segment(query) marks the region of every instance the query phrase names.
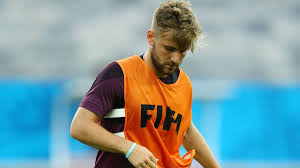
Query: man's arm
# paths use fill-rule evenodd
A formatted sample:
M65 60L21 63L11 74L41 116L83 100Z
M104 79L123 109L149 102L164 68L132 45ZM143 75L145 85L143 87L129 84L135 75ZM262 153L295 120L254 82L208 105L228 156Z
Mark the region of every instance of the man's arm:
M70 132L72 137L80 141L81 142L98 149L109 152L126 154L126 153L129 149L132 143L132 142L129 141L115 135L114 135L102 127L98 125L98 121L100 121L100 118L96 115L85 108L79 107L73 119L71 126Z
M200 133L197 129L192 122L191 122L184 136L183 143L184 148L188 151L194 149L195 149L195 159L205 168L220 168L220 167L217 162L213 155L204 139Z
M71 136L79 141L95 148L99 149L103 151L126 154L130 148L133 142L120 137L111 133L102 127L97 124L100 119L97 115L90 111L82 107L79 107L72 121L70 132ZM133 166L137 167L149 165L151 168L155 168L156 160L152 153L146 148L142 146L137 144L130 156L128 160Z

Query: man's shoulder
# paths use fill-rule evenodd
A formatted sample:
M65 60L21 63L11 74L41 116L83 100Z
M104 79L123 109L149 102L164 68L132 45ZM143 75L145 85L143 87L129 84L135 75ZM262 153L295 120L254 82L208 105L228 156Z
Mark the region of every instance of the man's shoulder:
M180 74L184 75L189 81L189 75L184 71L182 70L184 69L179 68L178 70L180 73Z
M106 80L116 78L124 78L123 72L120 66L117 62L113 62L109 64L98 74L97 78L101 80Z
M125 60L137 59L138 58L142 60L143 60L142 54L141 56L134 55L120 60L114 61L107 65L97 76L97 81L101 81L115 78L119 78L123 79L124 78L124 74L122 68L120 64L120 61Z
M179 70L180 74L178 75L182 75L183 81L186 81L184 82L190 85L192 84L190 78L188 74L184 72L180 67Z

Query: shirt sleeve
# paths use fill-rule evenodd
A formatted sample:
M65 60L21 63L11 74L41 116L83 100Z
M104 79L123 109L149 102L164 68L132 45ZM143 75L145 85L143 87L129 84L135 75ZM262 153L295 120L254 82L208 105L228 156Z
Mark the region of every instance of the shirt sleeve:
M103 71L99 73L92 86L81 102L79 106L87 109L91 111L97 115L101 118L102 118L107 114L114 108L120 106L120 104L124 104L124 77L123 72L121 68L116 62L112 62L111 64L107 65L107 66Z

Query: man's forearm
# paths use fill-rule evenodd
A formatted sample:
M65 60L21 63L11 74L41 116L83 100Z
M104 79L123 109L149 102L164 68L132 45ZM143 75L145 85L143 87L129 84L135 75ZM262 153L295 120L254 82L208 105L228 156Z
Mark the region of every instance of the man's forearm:
M100 118L96 115L90 111L81 107L79 107L74 117L72 122L70 131L72 137L90 146L94 147L103 151L126 154L126 157L131 164L135 167L144 167L147 165L152 168L156 167L157 160L153 154L145 147L138 144L134 144L129 140L120 137L111 133L102 127L97 124ZM128 154L129 148L133 149Z
M195 159L205 168L220 168L220 167L217 162L213 155L204 139L200 133L195 126L191 123L191 124L184 137L183 141L183 145L186 150L188 150L195 149L196 153L195 155Z
M82 116L78 117L75 116L72 122L71 129L71 136L81 142L98 149L109 152L120 153L126 154L126 153L129 149L132 143L130 141L113 134L108 131L102 127L98 125L96 121L90 120L89 119L89 122L83 122L87 120L82 119L89 116L83 116L79 111L79 113L75 115L80 115ZM84 110L86 109L82 109L80 110Z

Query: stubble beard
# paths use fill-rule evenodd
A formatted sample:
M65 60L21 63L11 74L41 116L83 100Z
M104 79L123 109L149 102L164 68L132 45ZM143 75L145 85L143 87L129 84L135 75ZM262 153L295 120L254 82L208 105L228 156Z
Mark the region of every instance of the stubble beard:
M152 48L150 50L150 55L152 62L154 66L154 67L159 74L164 75L170 76L171 75L178 70L179 65L175 65L174 63L170 63L168 64L174 65L177 67L173 70L169 70L165 69L166 64L160 63L159 58L159 57L156 53L155 47L155 43L154 43Z

